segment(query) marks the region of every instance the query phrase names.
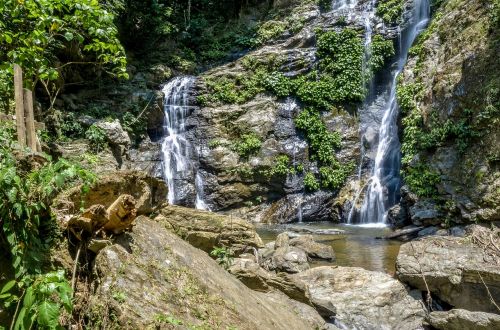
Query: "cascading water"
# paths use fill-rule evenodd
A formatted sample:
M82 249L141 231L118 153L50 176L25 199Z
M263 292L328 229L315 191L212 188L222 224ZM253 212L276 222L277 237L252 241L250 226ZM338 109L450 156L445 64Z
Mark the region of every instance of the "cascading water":
M409 49L415 39L428 22L430 12L428 0L415 0L410 21L407 27L400 34L400 51L398 55L396 70L393 72L389 95L384 106L383 117L379 128L378 143L374 166L371 178L369 179L364 201L360 213L360 223L365 224L370 223L385 224L387 215L388 208L395 204L399 195L400 181L399 173L400 169L400 144L398 136L398 128L397 124L398 112L398 106L396 98L396 81L397 77L404 67L407 57Z
M189 91L194 82L195 78L188 76L174 78L163 87L164 99L164 109L165 117L163 126L165 137L162 144L163 166L164 177L167 182L168 188L168 202L175 205L178 201L178 192L181 185L191 176L194 171L196 164L193 164L193 149L186 137L186 119L192 111L193 107L189 105ZM203 199L203 184L201 176L197 173L195 177L196 203L195 206L201 209L209 209Z

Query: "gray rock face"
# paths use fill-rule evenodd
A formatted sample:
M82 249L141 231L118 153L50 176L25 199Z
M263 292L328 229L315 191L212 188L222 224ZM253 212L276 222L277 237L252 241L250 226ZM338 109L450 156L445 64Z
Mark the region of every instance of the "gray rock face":
M91 298L89 312L90 320L97 320L101 326L124 328L144 329L150 327L168 327L167 323L161 323L161 319L171 318L180 321L186 327L213 325L221 328L256 329L304 329L321 328L325 322L311 308L290 300L286 296L274 293L270 295L253 291L225 271L205 253L191 246L167 230L164 223L140 217L133 231L118 238L116 244L101 251L95 261L97 275L99 279L95 294Z
M335 260L335 255L332 247L331 246L315 242L312 235L303 235L290 240L289 245L299 248L305 251L310 258L321 259L331 261Z
M161 208L160 215L155 219L160 219L166 223L179 235L195 247L203 250L208 253L212 251L214 247L225 246L231 247L232 253L239 254L247 250L252 250L263 246L262 240L256 232L253 225L244 220L215 213L177 206L169 205Z
M500 268L498 264L498 257L493 250L487 250L470 242L475 240L473 235L465 238L455 237L446 237L430 236L420 240L407 243L401 246L396 263L396 273L398 278L411 286L423 291L427 291L423 276L430 291L442 300L457 308L464 308L472 311L499 312L490 300L486 286L493 297L500 297ZM494 237L484 233L479 239L488 241L491 237L498 246L498 235Z
M311 300L314 305L321 306L323 310L330 311L323 316L335 317L335 323L349 329L422 329L425 315L425 311L421 300L410 295L404 285L386 274L378 272L369 271L356 267L330 267L325 266L315 268L293 275L294 279L305 284Z
M118 119L113 120L115 121L98 121L95 125L100 128L105 132L108 143L119 146L128 147L130 146L131 142L127 132L124 131Z
M481 330L500 329L500 315L482 312L473 312L462 309L454 309L444 312L431 312L429 318L429 323L435 328L441 330Z

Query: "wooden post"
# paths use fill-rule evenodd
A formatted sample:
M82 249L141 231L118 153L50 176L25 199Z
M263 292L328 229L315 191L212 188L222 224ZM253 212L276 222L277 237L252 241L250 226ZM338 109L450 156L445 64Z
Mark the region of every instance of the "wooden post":
M18 142L23 148L26 144L25 120L24 118L23 85L22 70L20 66L14 63L14 81L16 113L16 123Z
M32 151L36 152L37 150L36 135L34 119L33 100L33 95L32 90L24 89L24 101L25 119L26 135L27 141L27 145Z

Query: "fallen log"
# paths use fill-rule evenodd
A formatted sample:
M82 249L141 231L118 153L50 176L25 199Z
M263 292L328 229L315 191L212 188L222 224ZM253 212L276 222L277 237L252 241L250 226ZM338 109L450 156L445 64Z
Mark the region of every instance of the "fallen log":
M111 232L115 234L119 234L128 229L132 226L133 221L135 220L137 211L135 207L136 202L133 196L124 194L119 196L107 209L108 219L107 223L103 226L103 230L107 232Z
M68 227L80 240L83 233L88 234L92 236L108 222L108 215L105 206L98 204L96 204L87 209L80 215L74 217L69 220Z

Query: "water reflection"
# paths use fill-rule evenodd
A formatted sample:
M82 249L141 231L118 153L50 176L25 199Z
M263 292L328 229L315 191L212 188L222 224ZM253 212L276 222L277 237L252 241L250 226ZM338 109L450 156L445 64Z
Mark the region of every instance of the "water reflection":
M361 267L369 270L380 271L393 275L395 271L395 262L401 243L397 241L376 239L391 232L390 228L379 226L359 226L340 224L334 224L327 222L317 222L289 225L266 225L258 226L257 230L265 243L275 240L276 236L280 233L289 230L291 226L296 228L303 226L312 229L329 229L334 228L344 230L346 234L340 235L314 235L315 240L324 244L330 244L334 249L336 256L336 260L333 264L343 266L352 266ZM319 262L313 262L311 266L328 265L333 263L321 261Z

